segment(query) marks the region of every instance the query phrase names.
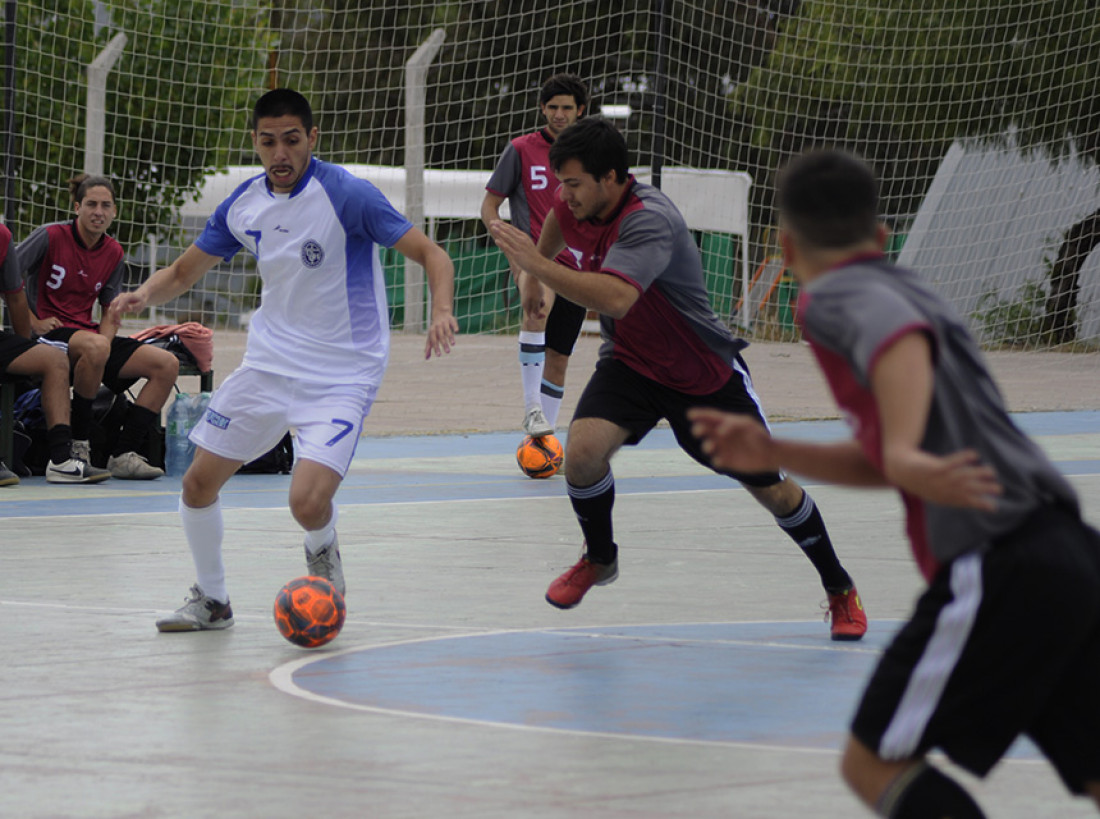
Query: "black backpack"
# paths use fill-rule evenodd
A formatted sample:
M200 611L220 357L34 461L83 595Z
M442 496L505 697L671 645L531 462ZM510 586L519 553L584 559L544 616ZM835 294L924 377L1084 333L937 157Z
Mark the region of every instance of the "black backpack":
M293 440L289 431L273 449L256 459L243 465L238 471L241 474L291 474L294 459L293 448Z

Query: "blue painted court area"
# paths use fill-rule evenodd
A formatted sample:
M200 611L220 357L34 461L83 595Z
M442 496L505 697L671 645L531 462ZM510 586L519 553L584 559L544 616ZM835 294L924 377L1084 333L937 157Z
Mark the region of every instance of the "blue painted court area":
M665 740L833 750L842 747L850 715L882 649L899 626L898 621L875 621L865 640L855 643L830 643L818 622L708 623L514 631L420 640L353 650L287 665L271 674L276 685L287 692L351 708L524 728ZM1032 746L1020 744L1012 756L1037 757Z

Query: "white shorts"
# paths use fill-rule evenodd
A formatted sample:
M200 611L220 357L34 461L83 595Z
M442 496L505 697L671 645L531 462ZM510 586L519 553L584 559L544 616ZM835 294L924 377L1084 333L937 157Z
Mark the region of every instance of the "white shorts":
M343 476L347 473L361 433L363 419L368 415L377 392L375 386L331 385L307 382L242 366L230 375L213 395L204 417L191 432L190 440L200 447L224 458L248 462L268 452L290 429L295 432L295 457L321 463Z

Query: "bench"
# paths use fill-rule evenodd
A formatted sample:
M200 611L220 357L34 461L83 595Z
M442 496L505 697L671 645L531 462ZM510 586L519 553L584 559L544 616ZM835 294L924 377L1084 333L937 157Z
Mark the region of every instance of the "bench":
M14 440L14 404L15 392L14 383L4 381L0 386L0 458L10 469L13 464ZM214 375L212 369L204 372L199 370L197 366L181 362L179 376L197 376L200 380L200 392L212 392L214 385Z

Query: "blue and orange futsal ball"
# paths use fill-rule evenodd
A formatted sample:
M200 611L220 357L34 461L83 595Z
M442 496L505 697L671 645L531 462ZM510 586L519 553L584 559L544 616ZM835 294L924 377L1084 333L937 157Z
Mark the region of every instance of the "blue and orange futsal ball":
M562 445L553 434L537 437L525 436L517 449L516 454L517 463L524 474L531 478L547 478L557 473L561 467L563 460L563 452Z
M277 595L274 606L274 620L281 635L295 645L312 648L326 644L338 635L345 622L346 610L344 599L329 580L316 576L305 576L294 579L282 587Z

